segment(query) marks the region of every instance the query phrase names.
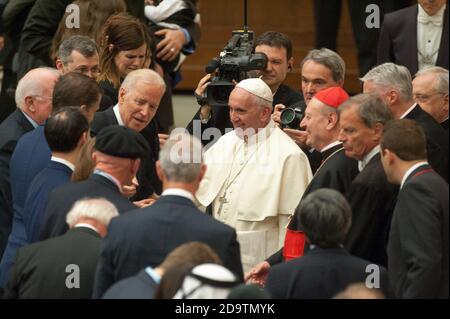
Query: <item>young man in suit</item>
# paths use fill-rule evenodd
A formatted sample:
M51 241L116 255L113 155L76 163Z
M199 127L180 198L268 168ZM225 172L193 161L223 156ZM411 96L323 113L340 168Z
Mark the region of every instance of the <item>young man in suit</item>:
M101 251L102 239L106 234L110 220L118 215L118 211L114 205L105 199L99 198L95 199L84 199L76 202L65 218L70 230L64 235L21 248L16 255L5 291L5 298L42 299L87 299L91 298L96 266Z
M97 136L92 157L95 164L95 169L88 179L77 183L63 185L58 187L51 192L45 212L40 234L40 239L42 240L63 234L67 229L65 222L65 214L76 201L86 197L104 197L115 205L121 214L137 207L127 198L121 192L124 185L130 185L138 170L142 159L148 152L148 145L144 138L138 133L125 127L114 125L102 130Z
M11 175L10 166L11 158L19 140L22 136L44 122L51 112L52 102L52 95L56 80L60 74L55 70L47 68L38 68L27 73L19 82L16 91L16 101L17 109L6 119L0 125L0 256L2 255L12 226L13 206L13 202L11 186ZM27 157L27 161L31 160Z
M428 161L435 171L440 175L448 182L449 178L449 138L444 129L426 112L413 100L413 90L411 74L406 67L390 63L385 63L370 70L361 80L364 82L363 87L364 93L373 93L380 96L389 107L396 119L408 118L417 121L424 131L426 136Z
M423 131L418 124L410 120L404 119L391 122L385 127L381 143L382 163L388 178L392 183L400 184L400 190L397 203L395 207L389 234L388 251L388 262L389 275L397 298L449 298L449 190L448 185L431 167L426 160L425 137Z
M52 157L49 165L38 174L31 183L25 203L24 209L21 213L15 212L11 234L8 239L8 243L0 262L0 287L4 287L9 273L10 266L17 251L21 247L39 240L39 235L43 216L50 192L59 185L69 183L71 178L78 155L82 147L87 142L89 126L87 120L78 107L67 107L60 110L49 118L45 125L45 136L52 153Z
M377 64L388 62L406 66L412 75L425 67L438 66L448 69L449 65L448 53L449 49L448 18L448 8L446 4L447 0L418 0L418 4L387 14L384 18L378 43L378 51Z
M100 298L110 286L121 279L135 274L146 266L154 267L160 264L171 251L181 244L192 241L199 241L209 245L218 255L225 266L235 273L239 278L243 277L239 243L236 238L236 230L214 219L196 208L194 196L205 173L207 167L203 164L201 143L197 138L184 134L169 139L161 150L157 168L158 175L163 182L163 192L161 197L152 205L142 209L128 213L113 220L106 238L97 273L94 291L94 298Z
M387 274L386 270L365 260L351 256L342 246L346 236L351 226L352 218L351 208L343 195L335 190L327 189L319 189L307 195L300 205L298 211L300 221L312 248L304 256L273 267L269 272L266 288L273 298L307 298L316 299L320 298L327 299L331 298L337 293L343 290L350 284L359 282L368 284L371 267L378 268L379 277L375 289L379 289L389 293Z
M91 126L91 135L95 136L101 129L111 125L120 125L132 129L141 134L147 141L150 147L149 152L143 161L137 176L139 184L134 200L141 200L147 198L152 195L161 193L161 183L156 175L155 164L158 158L158 153L160 148L156 123L154 117L157 111L166 88L164 81L156 72L148 69L141 69L130 72L126 77L119 90L118 104L101 112L96 113Z

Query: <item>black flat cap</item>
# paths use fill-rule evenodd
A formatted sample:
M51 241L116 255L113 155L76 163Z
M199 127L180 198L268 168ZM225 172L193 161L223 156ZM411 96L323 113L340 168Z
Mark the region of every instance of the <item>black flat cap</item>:
M98 151L113 156L124 158L131 158L133 159L148 156L150 148L146 140L141 134L126 127L118 125L111 125L100 130L96 137L95 148Z

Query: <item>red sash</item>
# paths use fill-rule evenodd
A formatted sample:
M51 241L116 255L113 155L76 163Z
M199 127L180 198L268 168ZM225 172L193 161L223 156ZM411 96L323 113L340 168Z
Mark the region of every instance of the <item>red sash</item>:
M283 251L283 255L286 261L302 256L303 256L304 252L305 244L305 240L306 238L304 232L300 231L294 231L287 228L286 234Z

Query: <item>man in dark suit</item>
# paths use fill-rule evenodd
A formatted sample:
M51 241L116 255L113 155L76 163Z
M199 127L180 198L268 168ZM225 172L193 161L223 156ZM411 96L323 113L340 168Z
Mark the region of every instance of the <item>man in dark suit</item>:
M160 264L171 251L181 244L191 241L198 241L208 244L218 255L225 266L235 273L239 278L243 277L239 243L237 242L235 230L196 209L194 195L205 172L206 167L202 162L202 147L200 141L194 137L182 134L180 139L168 140L160 152L160 158L157 164L158 176L162 179L164 190L160 199L149 207L123 215L113 221L103 249L97 273L94 294L94 298L99 298L114 283L121 279L135 274L144 267L149 266L154 267Z
M449 127L449 71L440 67L431 67L420 71L416 74L412 83L413 85L413 95L415 100L423 110L432 116L444 129L447 133L448 137Z
M17 253L5 291L5 298L38 299L42 298L49 299L87 299L91 298L96 266L101 251L102 239L106 234L110 220L118 215L118 211L113 204L104 199L84 199L77 202L67 215L66 220L70 230L64 235L21 248Z
M440 175L448 182L449 178L449 136L439 124L414 101L411 75L406 67L390 63L385 63L374 68L370 71L361 79L364 83L363 87L364 93L373 93L379 95L389 107L396 119L408 118L414 120L421 126L424 131L426 136L428 161L435 171Z
M324 298L331 298L337 293L343 290L350 284L358 282L365 283L368 288L379 289L389 294L389 287L386 270L365 260L351 256L342 246L347 233L351 226L352 216L350 207L344 196L335 190L327 189L319 189L306 196L299 207L299 218L302 226L311 245L311 249L302 257L277 265L270 269L267 281L266 288L273 298L309 298L313 299Z
M10 266L17 251L21 247L34 242L38 241L42 221L49 194L56 187L63 184L69 183L72 175L75 163L82 147L85 143L88 137L89 125L86 118L78 107L67 107L60 110L52 115L47 121L45 125L45 137L52 152L52 157L48 167L41 171L33 180L30 187L22 214L15 212L11 234L8 239L8 243L0 263L0 287L4 287L8 277Z
M303 198L314 190L321 188L330 188L338 191L342 194L345 194L349 188L352 181L358 173L358 166L356 160L346 157L342 143L338 142L338 137L340 129L338 112L337 108L350 97L341 87L331 87L318 92L308 105L305 112L305 116L303 120L300 124L305 130L308 135L306 141L307 145L319 151L322 155L322 164L315 174L312 180L303 194ZM297 211L289 223L283 249L270 257L264 262L254 267L252 272L246 275L246 279L251 279L260 283L264 282L263 278L266 276L270 266L301 256L306 248L304 234L298 219Z
M386 250L385 248L389 224L395 204L397 193L397 187L389 183L381 165L379 151L379 145L383 128L386 123L394 118L387 105L377 95L361 94L351 98L339 107L340 115L340 132L339 139L343 144L345 155L358 160L358 167L360 172L353 180L346 194L347 199L352 209L352 226L347 236L345 243L347 249L351 254L383 266L387 264Z
M123 82L119 90L119 101L117 105L102 112L96 113L91 128L91 133L94 137L102 128L112 125L118 124L129 128L141 133L146 139L150 147L149 152L143 160L139 171L137 177L139 184L134 200L141 200L149 197L154 193L160 194L161 190L161 183L156 175L155 164L158 158L159 142L156 123L153 119L165 90L166 85L163 80L156 72L146 69L141 69L129 73Z
M393 183L400 184L400 190L393 216L389 236L388 249L389 265L388 263L389 276L397 298L449 298L449 190L448 185L439 175L435 173L426 160L425 137L423 131L418 124L413 121L405 119L392 122L385 127L381 144L383 165L389 180Z
M94 148L93 160L95 164L95 169L93 174L91 174L87 180L72 184L68 184L58 187L51 192L45 212L40 235L41 240L61 235L68 229L64 221L66 213L75 202L85 197L102 197L113 203L117 208L120 214L136 208L121 192L124 185L129 185L134 177L139 167L141 160L148 151L148 145L143 137L138 133L125 127L114 125L101 130L97 136Z
M59 75L56 70L44 69L35 69L26 74L19 82L16 91L16 98L17 110L0 124L0 256L2 255L12 226L13 207L11 190L10 165L12 155L20 138L35 127L43 122L50 113L51 109L51 98L55 82ZM30 161L30 157L25 160Z
M438 0L434 1L424 0L418 0L419 4L408 7L385 15L378 43L378 51L377 64L381 64L387 62L392 62L397 64L406 66L412 75L419 70L427 66L440 66L447 69L449 68L449 61L448 54L449 48L448 44L449 40L448 25L448 6L446 6L446 0Z
M170 253L158 267L154 268L149 266L142 270L137 274L119 281L110 287L103 296L102 299L153 299L157 288L165 274L172 269L176 269L186 266L190 268L201 264L208 263L222 264L221 260L213 250L206 244L199 242L188 242L177 247ZM171 277L168 281L173 280Z

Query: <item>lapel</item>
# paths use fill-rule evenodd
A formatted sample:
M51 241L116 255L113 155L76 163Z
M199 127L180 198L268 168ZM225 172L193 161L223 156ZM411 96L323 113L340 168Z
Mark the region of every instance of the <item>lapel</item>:
M448 3L444 12L444 20L439 51L437 60L436 61L436 65L439 66L447 67L448 69L448 56L449 50L448 41L449 37L448 28Z
M405 41L405 45L407 48L408 55L403 58L409 63L403 63L406 65L411 65L412 69L410 70L413 75L418 71L418 58L417 29L417 25L418 5L415 5L412 9L408 11L408 14L405 18L406 26L405 30L411 30L413 36L407 38L407 41Z

